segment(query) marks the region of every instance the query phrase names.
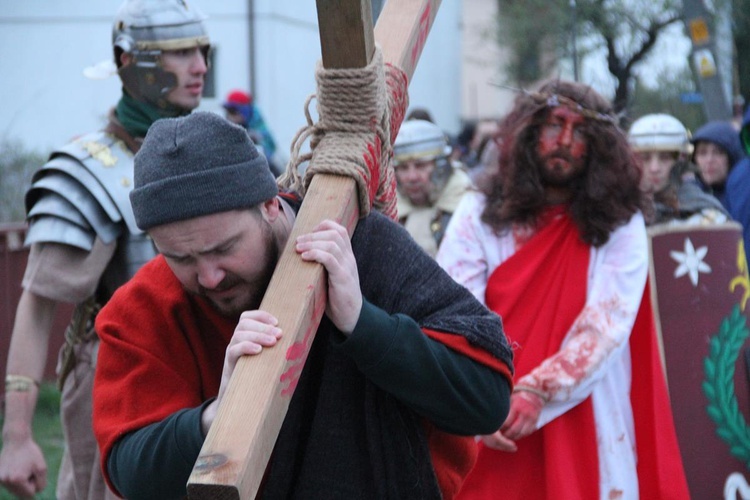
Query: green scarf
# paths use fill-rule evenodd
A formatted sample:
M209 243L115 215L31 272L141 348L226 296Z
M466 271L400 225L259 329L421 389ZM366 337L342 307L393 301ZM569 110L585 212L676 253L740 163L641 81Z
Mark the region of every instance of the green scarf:
M185 110L171 105L165 109L161 109L149 103L137 100L132 97L123 89L122 96L116 107L116 114L117 118L129 134L134 137L144 137L152 124L157 120L161 118L183 116L189 114L191 110Z

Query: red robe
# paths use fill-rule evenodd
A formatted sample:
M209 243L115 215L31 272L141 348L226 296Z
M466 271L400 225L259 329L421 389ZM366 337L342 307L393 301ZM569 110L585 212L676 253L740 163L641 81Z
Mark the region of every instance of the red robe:
M486 305L502 316L509 339L521 346L515 350L516 382L559 350L568 331L585 304L590 248L580 240L577 229L568 216L562 216L546 226L492 273L487 283ZM596 432L592 402L589 398L517 443L519 451L510 453L493 450L481 443L477 464L468 477L459 495L459 499L600 499ZM636 434L639 487L640 498L689 498L657 347L651 304L647 285L630 339L632 374L631 400Z

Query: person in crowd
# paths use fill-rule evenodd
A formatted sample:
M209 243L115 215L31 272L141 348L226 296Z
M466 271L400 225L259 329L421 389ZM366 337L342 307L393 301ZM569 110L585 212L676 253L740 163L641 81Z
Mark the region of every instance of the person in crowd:
M472 183L460 164L452 162L447 137L437 125L427 121L414 119L403 122L393 146L394 151L393 162L397 182L398 196L397 210L400 222L427 253L434 257L451 216L460 200Z
M648 255L646 229L643 214L650 202L640 187L640 169L609 102L587 85L560 80L544 82L537 91L520 93L501 126L500 166L482 191L467 194L455 212L436 259L455 280L502 317L505 331L514 350L515 377L509 416L495 432L480 436L479 458L458 496L462 499L572 499L641 498L687 498L687 490L657 347L647 289Z
M250 93L240 90L233 90L228 93L223 105L228 120L245 128L253 141L258 146L269 162L270 167L275 176L281 175L282 171L275 158L276 144L274 139L259 109L254 103L253 97Z
M750 259L750 213L750 155L750 120L750 108L748 108L744 116L739 135L742 150L745 156L730 172L727 180L724 200L730 216L741 224L743 228L743 237L746 256Z
M452 158L457 161L463 164L470 172L480 165L482 155L486 146L491 139L496 136L498 123L495 119L482 119L478 120L470 120L465 123L456 137L453 145Z
M461 129L455 137L452 146L451 158L455 161L461 162L468 166L473 156L472 151L472 144L477 134L477 128L478 122L475 120L468 120L462 125Z
M131 195L137 225L152 237L160 253L119 290L98 315L95 327L101 339L94 391L94 428L101 449L102 465L113 488L127 498L184 498L187 481L206 435L225 396L226 387L239 357L269 351L263 355L285 355L272 349L283 333L276 317L258 308L290 233L301 201L294 193L280 193L264 157L259 154L243 129L212 113L196 113L187 117L155 122L135 159L135 187ZM264 478L259 498L452 498L477 455L472 434L497 428L508 412L512 356L499 319L438 267L397 223L373 211L359 221L351 241L344 227L328 219L292 242L302 260L322 264L327 271L327 305L293 395Z
M692 161L698 168L699 178L705 188L718 199L726 209L726 184L729 174L734 167L744 156L737 129L729 121L711 121L702 126L692 135L691 140L693 147Z
M632 149L636 152L643 169L642 188L654 201L654 213L648 224L670 223L675 224L708 224L724 222L729 219L728 214L718 199L712 195L703 191L698 179L698 167L689 161L691 146L687 129L679 120L670 115L660 113L646 115L634 121L628 132L628 139Z
M7 366L2 449L0 453L0 483L16 496L27 497L44 490L47 480L47 464L32 434L32 421L51 336L51 327L58 303L78 303L60 355L61 410L65 447L55 495L59 500L109 497L99 466L98 450L91 426L92 386L99 342L93 327L94 316L115 290L156 253L150 239L136 226L128 197L132 187L133 157L151 124L159 118L186 115L200 104L206 70L209 40L200 11L181 0L126 1L121 5L114 22L112 45L123 88L122 95L103 130L83 136L52 153L49 161L36 173L26 197L29 227L26 242L31 248L13 328Z
M492 182L492 178L496 176L496 171L499 166L499 153L502 140L500 136L496 134L488 137L482 149L480 160L476 167L469 171L469 175L473 185L480 189L484 186L486 182Z

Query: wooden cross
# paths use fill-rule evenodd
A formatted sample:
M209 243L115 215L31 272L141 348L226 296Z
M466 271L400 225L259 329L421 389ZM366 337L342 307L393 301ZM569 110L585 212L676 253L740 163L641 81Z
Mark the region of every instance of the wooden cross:
M360 214L356 184L353 178L328 174L317 174L312 179L292 230L260 307L277 317L284 334L277 345L257 356L241 358L236 365L224 399L205 441L186 487L190 499L255 499L295 387L326 306L326 274L322 264L303 262L293 247L296 237L309 232L324 219L332 219L345 226L351 237ZM441 0L388 0L373 31L370 0L316 0L320 33L323 67L327 69L364 68L372 61L376 40L382 49L384 62L401 70L410 81ZM391 141L395 139L406 109L391 109ZM389 93L396 88L389 85Z

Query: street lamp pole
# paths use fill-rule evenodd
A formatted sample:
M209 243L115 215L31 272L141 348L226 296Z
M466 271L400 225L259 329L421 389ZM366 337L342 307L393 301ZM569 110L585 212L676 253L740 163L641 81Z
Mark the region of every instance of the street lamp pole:
M732 110L725 93L716 58L716 44L713 26L709 23L710 17L703 0L683 0L683 17L692 42L691 63L693 72L697 81L698 87L703 97L703 104L705 113L708 120L729 120L732 116Z

